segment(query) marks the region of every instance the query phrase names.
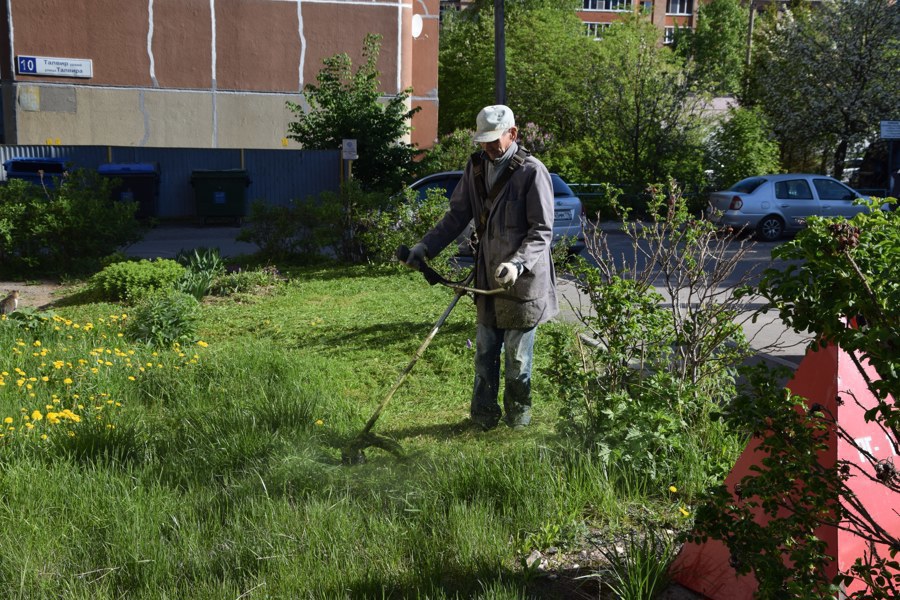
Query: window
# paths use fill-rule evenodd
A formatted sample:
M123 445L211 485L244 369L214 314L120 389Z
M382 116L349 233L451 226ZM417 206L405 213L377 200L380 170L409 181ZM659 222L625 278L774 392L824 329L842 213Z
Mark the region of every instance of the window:
M586 32L588 36L593 37L593 39L598 40L602 39L603 32L608 29L611 25L611 23L587 22L585 24L586 28Z
M615 12L632 11L632 0L583 0L583 10L594 11L611 11Z
M796 180L790 180L775 182L775 188L776 198L790 200L813 200L812 192L807 181L802 179Z
M667 0L667 14L682 15L691 15L693 11L693 0Z
M676 33L678 29L689 28L689 27L666 26L664 29L664 36L663 43L669 45L675 42Z
M835 181L824 179L814 179L814 185L821 200L843 200L847 201L854 200L858 197L851 189Z
M762 178L748 178L738 182L727 190L730 191L749 194L754 192L759 186L763 184L766 180Z

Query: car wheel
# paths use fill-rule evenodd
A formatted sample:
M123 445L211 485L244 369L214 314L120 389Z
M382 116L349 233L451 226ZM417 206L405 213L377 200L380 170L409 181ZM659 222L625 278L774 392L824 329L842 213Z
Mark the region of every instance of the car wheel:
M776 215L769 215L760 220L757 227L757 235L761 240L768 241L775 241L779 239L784 232L784 223L782 219Z

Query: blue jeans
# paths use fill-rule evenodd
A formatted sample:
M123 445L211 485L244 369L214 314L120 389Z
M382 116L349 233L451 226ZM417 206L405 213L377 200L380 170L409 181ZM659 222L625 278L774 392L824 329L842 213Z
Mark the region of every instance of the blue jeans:
M531 420L531 377L533 362L533 349L536 327L529 329L498 329L478 324L476 336L475 369L475 381L470 410L471 419L486 429L496 426L502 415L498 402L501 351L505 348L505 384L503 402L506 422L511 427L528 425Z

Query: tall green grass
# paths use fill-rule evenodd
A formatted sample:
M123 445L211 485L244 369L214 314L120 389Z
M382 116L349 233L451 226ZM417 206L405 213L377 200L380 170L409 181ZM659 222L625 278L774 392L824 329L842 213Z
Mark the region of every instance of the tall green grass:
M404 459L370 448L366 465L342 467L339 450L357 434L451 297L446 290L429 287L414 275L358 269L297 271L271 294L210 300L202 307L201 344L162 350L131 343L119 336L130 318L126 306L90 304L60 308L55 319L30 323L0 321L0 418L12 418L0 441L0 598L137 598L519 598L528 596L533 584L519 562L530 549L578 544L589 525L617 528L631 521L635 507L668 516L673 508L664 491L648 489L637 474L611 471L569 447L556 435L554 390L544 381L535 381L535 424L523 433L501 428L478 434L465 426L472 375L473 306L462 301L374 428L401 443ZM60 417L51 425L49 416L67 408L81 420Z

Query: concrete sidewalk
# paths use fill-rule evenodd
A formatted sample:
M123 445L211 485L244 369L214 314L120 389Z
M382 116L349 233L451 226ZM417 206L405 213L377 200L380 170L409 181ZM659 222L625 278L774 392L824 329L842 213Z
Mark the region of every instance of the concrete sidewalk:
M165 225L152 228L145 234L144 239L121 249L127 256L137 258L174 258L180 251L198 248L218 248L221 256L225 258L254 253L258 251L258 247L254 244L235 240L242 228L235 226L218 226L200 227L185 225Z

